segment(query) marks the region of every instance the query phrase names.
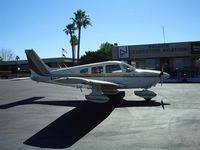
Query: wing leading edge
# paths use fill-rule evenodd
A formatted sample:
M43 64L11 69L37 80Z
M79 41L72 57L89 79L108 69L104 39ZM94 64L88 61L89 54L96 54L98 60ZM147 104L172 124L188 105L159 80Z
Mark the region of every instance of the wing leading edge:
M103 88L111 88L116 89L125 87L124 85L111 82L107 81L100 80L90 79L78 77L63 77L55 79L52 81L54 82L62 84L81 84L88 85L92 87L93 86L101 86Z

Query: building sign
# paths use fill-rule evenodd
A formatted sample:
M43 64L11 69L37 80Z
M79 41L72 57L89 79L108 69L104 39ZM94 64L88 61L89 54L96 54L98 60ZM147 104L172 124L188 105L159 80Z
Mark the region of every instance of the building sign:
M118 49L119 54L119 58L129 58L129 51L128 46L119 46Z
M116 59L131 59L154 58L178 57L186 57L196 55L200 55L200 41L195 41L193 42L185 42L169 43L153 44L135 45L120 46L114 47L113 52L113 58Z
M194 54L200 54L200 42L195 42L191 43L191 53Z
M129 46L130 54L130 58L153 58L170 57L180 57L187 56L191 55L191 43L185 42L186 43L182 42L184 43L177 43L159 44L141 45Z

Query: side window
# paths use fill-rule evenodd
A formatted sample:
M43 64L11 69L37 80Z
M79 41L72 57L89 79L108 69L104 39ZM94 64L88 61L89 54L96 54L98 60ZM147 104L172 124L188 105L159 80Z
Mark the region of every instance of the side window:
M102 74L103 72L103 66L100 66L96 67L92 67L91 71L93 75L94 74Z
M88 74L88 68L87 68L80 70L80 73L84 74Z
M107 65L106 68L106 73L113 73L122 72L122 71L119 65Z

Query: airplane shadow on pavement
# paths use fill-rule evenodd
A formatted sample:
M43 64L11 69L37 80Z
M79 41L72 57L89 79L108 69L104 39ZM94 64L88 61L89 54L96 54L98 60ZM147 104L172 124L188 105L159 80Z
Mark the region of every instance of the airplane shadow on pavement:
M68 148L74 144L93 129L97 126L110 115L115 108L124 107L154 107L163 105L159 102L153 101L149 102L143 101L137 101L115 100L111 100L110 102L103 104L98 104L92 103L88 101L83 100L73 101L36 101L45 97L33 97L31 98L12 103L3 105L0 105L0 109L6 109L20 105L35 104L49 105L62 106L75 107L75 108L61 116L47 126L31 137L24 142L24 144L37 147L44 148ZM164 105L169 105L171 104L164 103Z

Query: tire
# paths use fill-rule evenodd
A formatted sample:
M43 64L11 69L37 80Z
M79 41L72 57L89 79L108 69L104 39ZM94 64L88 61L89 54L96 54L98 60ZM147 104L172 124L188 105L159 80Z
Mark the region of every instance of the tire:
M109 97L110 100L123 100L123 99L125 96L125 91L120 91L116 94L112 95L107 95L105 96Z
M152 98L145 98L144 97L145 101L150 102Z

